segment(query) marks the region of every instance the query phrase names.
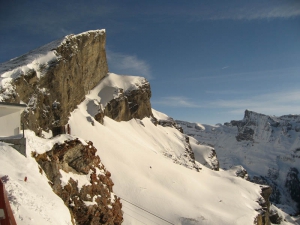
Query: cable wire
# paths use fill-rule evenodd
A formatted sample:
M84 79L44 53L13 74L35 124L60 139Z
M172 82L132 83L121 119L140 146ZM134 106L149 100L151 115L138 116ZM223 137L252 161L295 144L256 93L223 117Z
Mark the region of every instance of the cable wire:
M134 213L140 216L141 217L142 217L147 220L153 222L151 223L158 224L156 222L147 217L143 215L141 214L143 213L138 213L136 210L135 208L135 210L130 208L131 207L129 207L125 205L121 206L124 207L128 210L129 210ZM128 215L129 215L126 211L125 213Z
M131 215L125 212L124 211L125 214L131 217L137 221L138 221L143 224L148 225L144 223Z
M149 210L144 209L141 207L133 203L132 203L129 201L125 199L120 197L121 199L130 204L148 213L166 222L172 225L176 225L159 216L154 214L154 213L147 211Z

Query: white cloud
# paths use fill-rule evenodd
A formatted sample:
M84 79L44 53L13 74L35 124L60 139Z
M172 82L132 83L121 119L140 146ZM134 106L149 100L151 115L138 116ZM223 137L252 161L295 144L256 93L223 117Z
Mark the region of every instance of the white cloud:
M147 79L151 79L152 78L149 64L145 61L138 58L137 56L124 54L122 53L114 52L110 50L107 50L107 57L110 70L113 72L121 74L136 75L146 77Z
M296 90L293 90L285 92L270 93L261 95L257 95L252 97L247 98L243 98L232 100L220 100L209 103L208 107L219 108L226 110L227 108L227 112L233 114L241 114L246 109L270 115L276 115L278 116L286 114L300 114L300 91Z
M172 17L183 17L191 21L212 20L222 20L226 19L235 20L255 20L262 19L285 18L289 18L293 17L300 16L300 2L296 0L272 0L266 1L256 0L248 1L233 0L229 1L220 1L216 4L215 2L198 2L198 4L192 4L187 3L185 6L175 7L169 7L158 10L156 14L168 15Z
M152 102L152 104L165 105L163 106L178 107L195 108L197 108L202 107L199 104L195 103L188 98L181 96L170 96L168 97L163 97L158 100L154 100L150 102Z
M298 16L300 15L300 6L299 2L288 3L289 1L284 2L272 1L274 2L263 3L265 2L255 3L251 2L242 6L232 8L216 14L211 16L209 19L216 20L224 19L243 20L254 20L261 19L284 18L288 18Z

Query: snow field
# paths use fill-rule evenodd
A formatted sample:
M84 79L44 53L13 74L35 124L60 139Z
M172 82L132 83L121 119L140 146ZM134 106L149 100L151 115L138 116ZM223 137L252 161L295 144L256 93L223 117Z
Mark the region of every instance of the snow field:
M69 211L66 207L63 202L52 190L45 175L42 175L39 171L38 165L33 157L31 157L31 151L35 151L39 147L34 145L35 141L40 139L31 135L31 144L27 145L27 153L28 157L26 158L6 143L0 142L0 153L1 157L0 162L0 177L7 176L7 180L5 186L14 216L18 225L31 225L49 224L57 225L57 224L72 225ZM27 176L27 182L23 181Z
M114 184L114 193L123 199L124 224L158 224L195 225L199 224L214 225L224 224L233 225L252 225L260 207L257 201L260 197L260 187L235 176L229 171L213 171L203 166L200 172L195 171L173 162L172 158L167 157L168 153L173 157L184 155L185 147L184 143L185 137L178 130L169 127L155 126L148 117L141 120L133 119L127 122L117 122L105 117L103 126L93 119L94 114L111 99L118 96L115 91L122 87L125 93L128 89L136 88L143 82L142 78L126 76L124 80L119 76L111 74L104 79L105 85L101 82L71 114L69 121L71 129L71 135L62 135L49 139L38 138L31 132L26 132L28 158L24 157L6 144L0 143L0 172L2 176L7 175L9 179L5 184L11 201L12 208L18 224L72 224L69 212L60 198L53 193L46 177L39 173L38 165L31 156L31 152L43 153L51 149L55 143L62 143L67 139L74 139L79 136L81 141L92 141L102 162L111 173ZM167 115L153 110L154 115L161 119L168 119ZM80 176L75 178L83 186L85 177ZM197 145L199 148L197 154L201 158L201 145ZM69 178L70 174L63 174L63 181ZM28 181L24 182L24 176L28 176ZM207 157L205 153L202 157Z
M91 95L88 95L86 100L72 113L69 122L72 134L93 142L103 163L112 174L112 179L115 184L114 191L117 195L175 224L192 224L191 220L195 224L252 224L257 213L255 209L261 208L256 201L260 196L260 190L259 186L228 174L215 172L204 167L199 173L183 166L173 163L171 159L164 156L164 152L171 152L180 155L184 153L183 135L174 128L155 126L148 117L142 120L133 120L126 122L117 122L105 117L103 126L95 121L92 125L86 118L92 118L88 111L87 104L92 100ZM136 212L128 208L125 202L124 212L125 224L150 224L141 214L145 213L135 207ZM96 97L108 96L104 91L100 95L95 95L94 90L98 90L97 86L91 93ZM120 78L115 75L109 77L111 83ZM164 115L154 111L155 115L165 117ZM131 82L130 77L127 77L127 82Z

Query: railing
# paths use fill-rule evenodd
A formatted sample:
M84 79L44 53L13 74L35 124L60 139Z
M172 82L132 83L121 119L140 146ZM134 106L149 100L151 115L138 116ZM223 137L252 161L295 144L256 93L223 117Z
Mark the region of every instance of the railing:
M10 205L6 192L5 187L1 179L0 180L0 225L17 225L11 209Z

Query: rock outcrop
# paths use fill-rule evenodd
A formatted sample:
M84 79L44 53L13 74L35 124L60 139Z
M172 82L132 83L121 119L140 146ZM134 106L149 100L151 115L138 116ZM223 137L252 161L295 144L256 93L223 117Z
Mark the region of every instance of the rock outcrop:
M262 196L258 201L259 204L262 208L258 210L259 213L255 220L255 224L258 225L270 225L270 217L269 219L270 213L270 203L269 198L272 192L272 189L268 186L260 186L261 188L261 196Z
M104 110L95 115L95 119L102 124L104 116L106 116L118 122L123 121L128 121L134 118L138 119L142 119L145 117L153 117L152 113L150 100L151 96L151 92L150 85L147 80L142 86L135 90L123 91L123 89L119 90L120 93L118 97L113 99L105 106Z
M3 78L9 73L13 79L6 83L6 87L4 86L0 87L0 94L2 94L2 101L18 103L21 101L28 105L22 117L26 128L34 131L40 135L42 130L53 130L59 133L67 123L69 115L84 98L88 91L95 87L99 82L108 72L105 47L106 37L104 29L86 32L76 35L69 35L60 40L51 43L29 53L1 65Z
M92 142L88 142L88 145L84 145L77 139L75 140L69 140L62 144L55 144L51 150L43 154L39 154L33 153L33 155L40 166L41 167L40 172L44 171L54 192L61 197L67 207L69 208L74 224L88 224L95 225L100 224L113 225L121 224L123 220L123 214L121 210L122 204L121 206L120 200L112 191L114 185L110 177L111 176L110 172L106 170L99 157L95 155L96 150Z
M270 186L272 188L272 192L270 196L270 201L275 204L279 204L281 201L281 193L277 183L267 177L261 176L254 176L252 177L251 177L250 181L257 184L266 185Z
M239 165L237 166L235 166L230 169L230 171L234 173L235 176L240 177L244 179L249 181L249 176L247 171L243 166Z

